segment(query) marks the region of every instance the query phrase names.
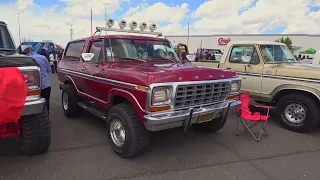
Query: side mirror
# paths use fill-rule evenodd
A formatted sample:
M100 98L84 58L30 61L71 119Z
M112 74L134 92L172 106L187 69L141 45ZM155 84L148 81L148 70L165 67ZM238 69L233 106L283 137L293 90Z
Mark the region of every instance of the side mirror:
M88 61L92 61L93 57L94 59L94 54L92 53L82 53L81 55L83 59L83 60L87 62Z
M192 62L195 61L196 57L195 55L191 54L187 55L186 54L186 58L190 61Z
M19 45L17 49L17 51L19 54L23 54L22 53L21 45Z

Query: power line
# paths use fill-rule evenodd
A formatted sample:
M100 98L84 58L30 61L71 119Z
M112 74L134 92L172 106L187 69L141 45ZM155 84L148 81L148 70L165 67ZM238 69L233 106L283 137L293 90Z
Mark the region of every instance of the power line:
M73 38L74 30L72 26L74 25L72 23L71 25L70 32L71 40L73 40Z

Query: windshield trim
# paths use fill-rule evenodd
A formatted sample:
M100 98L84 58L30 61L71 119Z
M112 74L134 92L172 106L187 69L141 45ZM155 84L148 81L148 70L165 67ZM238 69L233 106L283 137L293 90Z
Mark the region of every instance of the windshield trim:
M180 63L180 60L177 55L176 52L173 47L172 44L169 40L165 39L151 39L147 38L147 39L136 38L130 37L132 38L113 37L108 37L110 38L104 38L104 42L105 46L103 50L105 55L105 62L110 64L113 63L124 63L131 62L144 63L161 62L168 63L166 62L176 63L176 64ZM141 40L152 41L156 41L166 43L168 43L172 49L174 59L171 60L163 58L164 59L160 60L152 60L152 58L161 58L163 57L153 57L143 60L145 59L141 59L141 61L135 60L132 59L132 60L124 58L119 58L111 56L110 55L108 59L108 48L113 49L111 41L112 39L116 39L135 40ZM123 59L120 61L113 61L116 59ZM141 58L137 58L135 59L139 59ZM112 57L111 59L109 58ZM143 62L144 61L146 62Z
M294 63L298 62L295 58L291 51L286 45L278 44L260 44L259 47L262 58L265 64L273 64L290 63ZM275 60L274 55L272 55L274 60L270 61L266 61L266 60L263 56L263 50L262 46L280 46L281 48L285 48L289 53L290 51L290 53L294 59L290 60L288 59L284 60L276 59ZM284 51L283 52L284 54Z

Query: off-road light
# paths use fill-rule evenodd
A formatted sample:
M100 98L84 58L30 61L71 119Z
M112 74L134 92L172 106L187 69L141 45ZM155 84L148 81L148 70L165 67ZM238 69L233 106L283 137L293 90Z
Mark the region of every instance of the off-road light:
M133 30L137 28L137 22L136 21L132 21L129 26L130 26L130 29Z
M127 25L127 22L124 20L122 20L118 22L118 24L120 28L120 29L124 29Z
M157 27L158 26L154 23L153 23L149 25L149 28L151 32L155 31Z
M110 18L106 21L106 25L109 27L107 28L111 28L114 24L114 20Z
M142 22L139 26L141 31L145 31L143 30L147 29L147 24L144 22Z

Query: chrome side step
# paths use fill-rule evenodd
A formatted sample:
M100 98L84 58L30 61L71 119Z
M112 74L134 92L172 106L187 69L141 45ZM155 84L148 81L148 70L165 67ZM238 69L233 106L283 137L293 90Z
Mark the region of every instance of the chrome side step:
M78 102L77 104L86 111L87 111L93 114L101 119L103 119L105 122L107 119L107 114L102 110L98 108L83 102Z

